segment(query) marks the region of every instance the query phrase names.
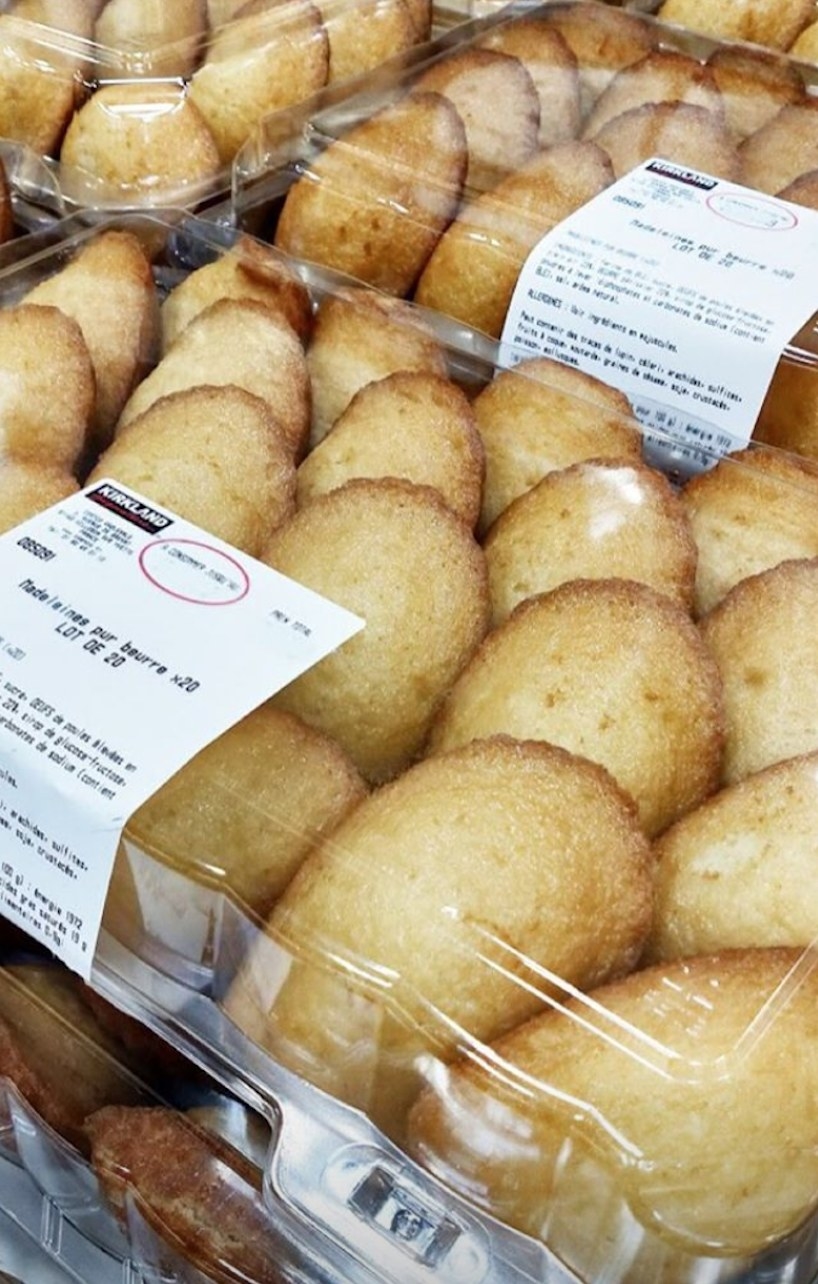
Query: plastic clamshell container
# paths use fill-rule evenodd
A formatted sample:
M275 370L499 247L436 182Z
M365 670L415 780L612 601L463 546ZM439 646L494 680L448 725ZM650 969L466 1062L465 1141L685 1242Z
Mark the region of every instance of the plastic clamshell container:
M189 0L169 7L154 0L141 0L135 5L78 0L64 6L47 0L7 0L0 9L0 137L24 146L45 165L38 197L43 206L62 215L78 209L196 206L229 194L232 162L236 151L261 115L311 97L325 84L349 82L467 18L469 13L401 0L330 0L319 9L306 0L289 0L239 15L240 4Z
M204 1261L193 1240L186 1255L164 1237L165 1227L152 1209L152 1196L164 1193L156 1173L179 1182L187 1157L196 1157L198 1186L216 1203L224 1221L245 1205L256 1205L255 1221L267 1220L258 1190L270 1133L268 1125L178 1057L163 1083L143 1044L143 1069L154 1085L138 1082L133 1073L141 1055L119 1037L123 1029L118 1013L109 1027L94 1002L85 1008L80 989L62 966L42 956L25 954L0 968L4 1070L0 1080L0 1194L4 1210L44 1255L43 1270L60 1267L88 1284L120 1279L125 1283L160 1278L170 1284L196 1284L226 1277L193 1267L191 1257ZM129 1167L129 1156L107 1142L112 1129L146 1163L156 1191ZM44 1059L59 1053L62 1071L87 1080L80 1090L52 1075L50 1082ZM242 1278L237 1264L230 1264L229 1244L224 1267L230 1280ZM77 1112L82 1102L91 1110L83 1122ZM198 1209L202 1216L215 1211L212 1205ZM9 1052L15 1040L19 1054Z
M415 741L401 767L369 771L368 790L311 848L272 905L253 909L236 889L229 854L206 850L218 814L260 813L272 837L298 826L254 785L244 796L211 764L201 796L205 825L186 850L163 850L126 825L94 962L92 986L202 1066L274 1127L262 1193L289 1278L388 1284L522 1284L526 1281L695 1284L806 1283L815 1276L818 1190L814 1076L814 928L775 931L782 912L755 937L648 964L642 953L653 930L655 854L637 817L642 771L628 792L603 764L593 737L620 721L630 762L639 720L657 705L684 734L660 754L659 777L670 790L690 771L698 799L672 803L679 823L723 798L720 688L707 653L708 618L692 619L692 558L687 565L687 606L619 574L570 580L521 604L510 620L524 620L565 600L582 603L585 634L570 626L560 662L588 655L565 703L554 685L541 708L583 709L589 719L582 752L539 731L500 727L464 747ZM312 404L326 391L319 342L321 315L339 303L368 311L369 325L355 331L347 361L366 368L396 301L221 227L144 215L44 234L42 251L0 273L2 296L11 307L109 230L129 230L148 250L158 303L201 270L236 252L258 276L260 253L293 275L309 299ZM509 382L536 406L559 388L558 372L505 371L499 345L440 314L401 304L405 344L421 330L437 355L436 374L472 404ZM737 483L750 483L758 460L775 459L765 505L751 500L761 543L774 496L779 535L806 540L798 503L813 504L814 468L759 445L718 467ZM673 639L660 674L645 677L646 701L611 712L606 693L638 676L658 619ZM480 557L477 538L425 489L390 478L371 487L390 497L382 516L422 501ZM780 567L785 601L816 573L815 551L803 546L766 570L739 571L737 587L769 584ZM611 600L646 610L645 620L600 684L595 664L620 640L606 613ZM596 424L579 464L596 454L600 407L580 392L545 411L551 437L573 406ZM450 615L452 593L428 607L429 570L424 562L414 623L425 659L433 652L423 621ZM630 430L631 454L617 459L631 496L640 464L637 425L621 410L611 414ZM800 788L808 793L815 743L783 754L804 768ZM380 565L386 526L370 535L366 582ZM591 512L595 531L617 522L609 493ZM329 583L340 582L347 565L335 543L327 553ZM521 691L525 666L519 655L501 687ZM738 916L740 880L729 882L727 922ZM786 622L776 635L770 667L789 644ZM699 686L678 678L693 653ZM663 705L664 684L677 690L675 710ZM433 737L449 734L435 707ZM477 647L493 646L486 617ZM384 709L402 708L394 684ZM447 684L456 693L471 660ZM652 824L659 845L668 817ZM673 511L680 498L662 478ZM554 963L552 940L569 951ZM522 726L536 702L522 700ZM804 902L799 881L790 904Z
M548 230L636 164L654 154L797 203L814 206L818 139L815 68L757 47L700 35L634 10L589 0L554 0L535 6L512 6L461 28L449 47L417 51L409 66L372 77L369 87L337 104L329 96L321 109L270 114L239 152L234 168L233 204L237 223L283 249L454 316L463 323L498 338L512 288L527 253ZM465 142L457 142L450 117L428 96L446 96L465 120Z

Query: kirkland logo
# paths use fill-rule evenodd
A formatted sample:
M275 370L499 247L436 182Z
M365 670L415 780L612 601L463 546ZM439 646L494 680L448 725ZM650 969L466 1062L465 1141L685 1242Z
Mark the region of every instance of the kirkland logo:
M650 162L645 168L649 171L702 190L709 191L717 186L719 180L708 177L698 172L682 168L669 163L659 160Z
M173 519L154 509L136 497L108 483L104 483L87 493L87 498L118 515L143 530L155 533L166 530L173 524Z

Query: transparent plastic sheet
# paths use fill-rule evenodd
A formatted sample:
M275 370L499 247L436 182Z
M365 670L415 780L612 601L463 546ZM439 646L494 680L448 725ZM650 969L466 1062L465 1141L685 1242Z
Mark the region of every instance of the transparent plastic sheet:
M554 1171L556 1196L543 1238L511 1229L481 1209L483 1193L471 1183L468 1167L422 1166L372 1121L385 1030L399 1027L410 1033L408 1062L399 1048L390 1066L434 1090L442 1104L459 1102L448 1071L452 1048L526 1099L530 1088L546 1097L560 1093L507 1067L445 1002L431 998L388 963L316 936L296 946L279 932L269 936L229 887L216 859L146 852L127 835L122 848L124 880L114 886L95 964L94 987L191 1057L275 1125L264 1195L294 1280L339 1277L364 1284L408 1284L434 1277L449 1284L527 1281L603 1280L682 1280L686 1284L734 1284L746 1280L805 1284L814 1274L814 1220L753 1256L678 1253L631 1209L616 1173L581 1148L563 1153ZM685 1091L716 1083L729 1085L754 1048L775 1032L813 973L810 951L784 973L782 986L755 1009L732 1043L715 1057L674 1054L674 1047L616 1015L608 1026L598 1002L499 936L485 920L447 952L447 968L465 961L486 991L502 976L549 1009L568 1005L578 1028L593 1031L598 1021L598 1041L629 1067L636 1064ZM162 298L194 269L222 256L231 244L231 232L193 220L175 224L148 216L120 223L136 230L152 248L155 285ZM473 396L491 381L498 365L496 344L430 313L426 318L445 348L449 373ZM319 1049L276 1026L278 992L305 960L324 977L318 991ZM68 237L43 236L40 254L4 273L2 285L10 302L62 265L99 230L73 222ZM303 263L294 265L316 308L343 287L334 274ZM589 1173L595 1194L579 1241L571 1232L573 1177ZM250 1039L229 1017L238 978L260 1020L263 1037ZM48 1139L29 1135L23 1110L20 1133L35 1164ZM56 1193L65 1192L62 1159L51 1171ZM149 1241L145 1216L137 1202L132 1222ZM166 1249L155 1242L151 1264L161 1271ZM454 943L459 916L449 908L447 920ZM265 813L271 826L280 824L280 813L272 804ZM781 483L795 499L798 483ZM332 1048L336 1067L320 1053ZM477 1106L491 1119L493 1105Z

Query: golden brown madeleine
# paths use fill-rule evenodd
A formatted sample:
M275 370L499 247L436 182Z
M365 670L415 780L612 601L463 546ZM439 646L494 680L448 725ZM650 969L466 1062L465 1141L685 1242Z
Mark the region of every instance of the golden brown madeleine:
M614 77L624 68L640 60L660 44L661 30L637 14L613 7L601 6L591 0L568 0L568 3L551 3L543 14L543 20L559 32L576 57L579 70L582 116L586 117L593 104Z
M691 56L675 50L662 49L653 51L637 62L620 71L596 102L584 125L583 136L592 139L606 123L625 112L648 104L667 103L685 103L707 109L720 121L723 117L723 106L713 73L706 64Z
M517 279L529 252L553 226L613 182L613 171L607 154L592 142L564 142L538 152L515 173L498 183L493 189L464 204L436 246L420 278L414 296L417 303L441 311L488 335L499 339Z
M544 357L527 360L497 376L474 400L474 410L486 453L486 479L481 527L484 532L514 499L532 489L548 472L600 455L640 460L642 435L625 393L586 373Z
M190 81L190 99L200 111L216 143L222 165L229 165L257 124L267 115L303 100L326 84L329 66L328 41L318 8L309 0L289 0L285 5L267 0L251 0L238 11L235 20L213 33L204 60Z
M724 736L721 688L717 667L687 612L668 596L636 582L619 579L572 580L545 594L523 601L503 623L489 634L448 694L433 724L429 749L433 754L497 733L551 742L604 765L636 802L643 827L653 837L718 787Z
M648 955L655 960L677 958L729 948L783 945L807 947L818 935L818 905L812 873L818 860L818 831L815 820L818 797L818 753L789 759L748 776L712 797L665 832L655 845L656 866L655 877L656 907Z
M726 730L723 782L731 783L776 762L818 749L818 654L814 645L814 631L818 599L818 559L789 560L739 582L700 623L704 639L717 662L723 686Z
M818 20L810 22L801 32L789 47L790 56L809 62L818 62Z
M134 390L120 416L118 431L162 396L203 384L238 386L265 401L283 430L293 458L300 455L306 442L310 424L310 388L304 349L290 324L263 304L251 299L226 297L208 305L185 328L152 371Z
M445 227L454 216L462 191L468 159L465 129L455 106L440 94L412 93L357 125L328 145L287 193L275 235L276 246L295 256L330 267L400 297L409 293Z
M66 264L33 288L26 297L26 302L55 305L79 323L92 359L96 383L96 397L90 446L96 452L108 445L117 420L130 393L156 357L159 323L158 301L147 252L137 236L126 230L104 230L83 244Z
M393 478L353 481L313 501L273 536L262 557L269 565L365 619L365 627L357 635L274 697L275 703L336 738L369 781L381 781L399 772L419 753L437 705L482 638L488 623L488 590L484 556L467 526L456 517L435 491Z
M420 371L446 378L448 371L445 350L429 324L416 309L403 301L362 289L343 287L337 293L326 295L319 306L307 357L312 393L312 420L310 442L313 447L322 440L359 390L369 383L400 371Z
M0 137L23 143L38 155L55 155L66 127L82 97L80 77L82 61L74 49L49 47L48 34L38 25L44 16L37 7L16 5L0 14ZM90 21L85 34L90 36Z
M318 838L331 829L367 792L362 780L338 744L268 702L250 713L194 756L134 813L123 831L136 845L191 876L236 895L253 913L264 918ZM111 892L116 895L116 875Z
M660 1257L670 1279L689 1278L690 1255L753 1256L798 1226L815 1206L818 1174L818 1114L816 1110L818 981L814 963L795 950L758 949L704 956L641 970L531 1020L493 1044L491 1055L458 1064L441 1084L424 1092L409 1115L410 1149L427 1167L507 1222L538 1238L546 1227L549 1247L570 1265L599 1274L628 1234L624 1204L650 1234L634 1261L629 1243L627 1280L656 1279L657 1238L671 1250Z
M360 388L328 434L299 466L297 477L297 500L299 507L355 478L392 476L434 488L458 516L470 527L474 527L480 511L484 473L484 453L471 406L464 392L450 380L429 372L402 370Z
M575 138L579 132L581 118L579 77L576 58L567 43L545 16L517 16L509 21L489 28L488 32L476 41L477 47L491 49L518 58L532 78L538 95L540 119L538 141L542 147Z
M66 468L20 461L9 457L2 457L0 461L0 532L6 531L72 494L78 490L78 482L72 473Z
M785 51L814 13L813 0L664 0L657 14L663 20L717 37L767 46Z
M814 209L818 209L818 167L801 175L776 194L779 198Z
M88 1147L82 1124L88 1113L110 1103L139 1103L149 1100L148 1090L138 1078L138 1060L100 1023L82 999L80 979L59 964L52 960L7 964L0 968L0 1076L12 1082L35 1112L60 1135L83 1151Z
M170 5L157 0L106 0L95 24L93 36L95 44L102 47L97 69L101 78L141 75L156 77L187 76L193 71L200 58L207 28L206 0L176 0Z
M88 480L93 482L107 477L131 488L251 555L257 556L274 528L291 515L295 502L295 467L283 427L263 400L236 386L203 384L160 396L122 430L99 459Z
M695 607L700 616L712 609L737 582L785 560L818 556L818 466L774 450L757 448L744 450L726 458L713 469L690 480L681 493L698 550Z
M351 5L342 0L322 0L318 6L329 43L328 83L336 83L364 73L408 50L429 36L418 31L411 5L404 0L367 0Z
M707 63L721 96L726 122L735 141L739 142L762 127L786 104L799 102L805 97L806 89L803 77L791 60L768 50L724 44L719 46L708 56Z
M248 298L264 304L287 320L303 343L307 339L311 326L311 309L309 291L292 267L270 247L248 235L241 235L234 246L218 258L191 272L168 293L160 308L162 352L166 351L189 322L206 307L222 298Z
M740 153L745 183L761 191L773 194L780 191L803 174L818 168L818 99L808 97L802 102L786 105L761 128L743 142Z
M778 363L761 408L753 433L754 440L818 461L818 384L815 367L812 361L800 362L785 356ZM810 181L815 182L815 170ZM804 175L805 182L811 176Z
M726 125L705 108L684 103L666 103L650 103L623 113L603 125L595 134L593 140L609 154L615 175L619 178L652 156L658 156L681 165L690 166L731 181L743 181L741 151L734 144Z
M164 1107L120 1108L113 1106L96 1111L87 1120L93 1166L105 1196L122 1220L126 1221L125 1200L128 1189L137 1198L140 1215L186 1264L217 1284L231 1284L238 1279L253 1280L255 1284L281 1284L281 1242L259 1188L260 1172L237 1150L179 1112Z
M272 913L267 931L293 961L281 988L264 972L273 942L261 937L227 996L227 1012L251 1038L338 1096L351 1098L392 1135L400 1135L406 1109L432 1056L448 1061L457 1054L459 1037L490 1039L541 1008L542 995L625 972L633 966L651 918L650 853L629 801L602 768L547 744L522 743L501 736L416 765L366 799L306 860Z
M513 502L497 519L484 541L492 603L492 626L497 627L523 599L547 592L567 580L617 577L641 582L667 594L689 610L692 601L697 552L684 509L665 476L635 460L599 459L580 462L562 470L552 471L530 491Z
M435 92L447 98L455 107L464 124L468 154L468 165L465 183L468 191L485 191L523 164L538 146L540 123L540 106L538 92L531 75L519 59L498 51L474 45L448 53L431 64L414 82L414 93Z
M216 144L206 122L184 87L174 80L120 80L101 86L75 113L65 133L60 151L62 185L67 195L83 204L118 202L154 204L195 199L213 189L220 170L220 160Z
M3 412L0 424L0 454L21 461L71 471L77 466L85 447L94 404L95 382L92 361L80 327L74 319L53 306L24 303L0 311L0 378L3 390Z

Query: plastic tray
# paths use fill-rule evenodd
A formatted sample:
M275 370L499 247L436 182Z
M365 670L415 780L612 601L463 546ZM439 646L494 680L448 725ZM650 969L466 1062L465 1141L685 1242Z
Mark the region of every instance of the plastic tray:
M274 1135L263 1184L269 1215L292 1280L346 1280L353 1284L568 1284L640 1284L647 1280L678 1284L806 1284L815 1276L818 1184L808 1179L815 1148L805 1034L816 967L809 937L784 954L748 944L747 957L769 968L721 1042L708 1024L731 974L723 962L704 965L705 978L675 962L656 966L661 1002L638 1019L631 1008L606 1007L608 992L562 974L544 958L531 958L492 921L512 899L528 918L533 891L519 896L514 872L481 913L461 906L485 860L496 862L515 833L501 811L494 854L480 847L484 835L468 831L475 863L457 874L460 846L453 839L441 854L430 884L454 878L427 918L439 927L440 964L426 939L418 939L405 958L432 965L427 979L457 973L479 996L499 986L505 1002L558 1017L581 1051L555 1065L553 1078L514 1067L470 1026L468 1013L449 1006L447 987L428 993L416 976L402 978L390 944L408 930L409 904L424 880L387 872L396 832L375 828L372 864L384 874L377 886L362 883L355 905L377 927L381 914L395 917L381 956L370 957L356 918L350 941L291 936L280 922L272 935L231 886L212 853L162 854L126 835L94 962L92 984L103 995L153 1029L271 1123ZM404 1116L387 1124L374 1088L392 1068L379 1043L384 1031L409 1037L409 1056L393 1043L403 1092L407 1072L443 1111L467 1112L451 1160L402 1137ZM221 258L233 243L228 229L143 216L119 220L149 246L157 298L164 298L198 268ZM496 344L438 315L410 309L403 321L429 328L450 379L472 399L497 384L502 355ZM519 1207L504 1217L502 1182L480 1186L482 1147L488 1156L508 1155L512 1182L538 1164L554 1185L539 1233L521 1230ZM0 274L4 298L12 305L107 227L73 225L43 235L42 251ZM657 1121L662 1154L642 1152L611 1104L595 1105L594 1084L626 1086L636 1076L643 1117ZM561 1119L557 1149L524 1149L530 1100L572 1107ZM290 262L316 314L350 290L350 283L313 265ZM704 1244L713 1229L697 1211L718 1189L727 1160L745 1144L749 1149L720 1204L732 1243ZM804 534L795 508L813 477L808 469L772 483L767 497L785 497L783 525L794 539ZM578 910L570 937L581 931L594 951L610 944L600 925L610 909L590 879L593 909ZM312 965L323 978L312 995L308 986L277 1030L277 990ZM776 1218L771 1197L783 1172L801 1182L807 1172L800 1215ZM494 786L485 776L481 792L464 796L456 812L463 826L482 810ZM608 800L622 825L627 812L634 851L645 849L630 804L614 790ZM603 1058L586 1100L564 1073ZM487 1074L474 1094L450 1066L457 1054ZM745 1162L761 1171L768 1196L755 1203L752 1182L741 1188ZM581 812L560 821L564 844L574 843ZM520 366L514 374L535 398L548 392ZM262 815L273 833L281 824L280 807L266 802ZM737 480L751 474L751 458L724 464ZM355 352L366 360L383 325L376 325ZM349 813L350 821L387 794L387 784ZM230 1017L239 1013L264 1036L249 1035ZM736 1208L740 1228L753 1251L737 1249ZM683 658L680 647L665 678L670 684ZM328 838L325 848L345 855L344 840ZM602 1131L593 1142L593 1123L603 1108ZM688 1220L668 1229L661 1220L684 1215ZM260 809L257 794L243 800L248 811ZM554 843L552 822L537 842ZM518 850L520 880L529 856ZM695 628L687 614L679 639ZM752 510L760 524L770 503ZM686 688L681 701L688 711L694 697ZM815 565L802 550L798 566Z

